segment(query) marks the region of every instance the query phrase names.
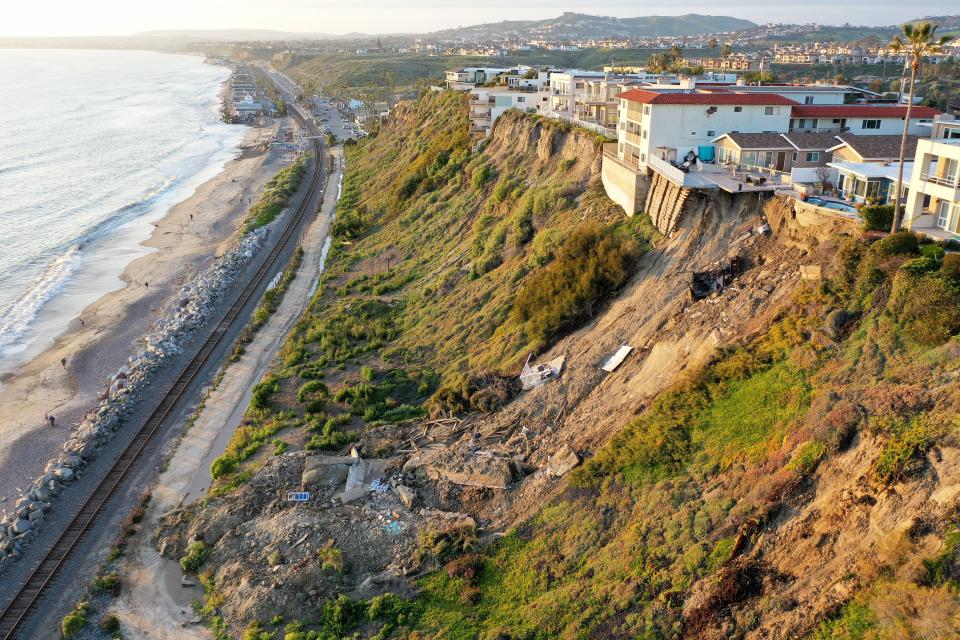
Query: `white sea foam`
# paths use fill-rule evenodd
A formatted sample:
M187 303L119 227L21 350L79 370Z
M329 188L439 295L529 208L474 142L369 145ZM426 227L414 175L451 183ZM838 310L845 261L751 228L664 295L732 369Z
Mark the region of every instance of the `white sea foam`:
M73 247L52 261L43 273L28 289L24 295L0 311L0 355L9 355L23 351L27 345L18 341L24 334L44 303L54 296L77 270L82 262L82 254L78 247Z
M217 117L219 88L229 71L206 64L197 57L130 51L0 50L0 104L4 104L4 117L0 122L0 234L0 376L47 346L87 304L123 284L118 278L129 262L151 251L140 245L152 231L151 225L236 156L245 128L221 123Z

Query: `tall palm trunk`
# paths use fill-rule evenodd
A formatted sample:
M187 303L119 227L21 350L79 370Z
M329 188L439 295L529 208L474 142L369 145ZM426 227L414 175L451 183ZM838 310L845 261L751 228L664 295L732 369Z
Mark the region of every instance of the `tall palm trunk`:
M891 233L896 233L900 227L902 210L901 197L907 141L914 97L915 83L915 79L918 65L915 60L911 65L910 84L908 94L908 101L902 133L899 157L898 177L895 187L895 202L893 219L891 229Z

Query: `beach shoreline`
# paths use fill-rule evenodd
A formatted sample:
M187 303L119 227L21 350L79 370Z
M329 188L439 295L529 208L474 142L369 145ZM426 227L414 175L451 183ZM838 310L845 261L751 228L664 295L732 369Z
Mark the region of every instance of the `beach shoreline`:
M121 276L124 286L109 292L85 308L55 340L52 345L7 376L0 391L0 504L16 496L43 468L48 460L57 456L73 428L98 401L110 377L138 348L138 343L166 309L176 302L173 298L186 281L207 267L233 243L247 208L271 176L284 165L278 154L257 141L275 137L280 120L267 127L253 127L247 132L235 158L226 162L221 171L197 187L188 197L172 206L154 225L152 233L141 245L152 250L127 264ZM46 423L46 415L56 416L54 427Z

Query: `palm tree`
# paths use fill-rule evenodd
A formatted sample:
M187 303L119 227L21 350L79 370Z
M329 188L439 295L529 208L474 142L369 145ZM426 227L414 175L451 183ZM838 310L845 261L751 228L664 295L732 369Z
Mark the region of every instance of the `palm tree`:
M895 233L899 230L901 219L901 196L907 140L914 95L917 72L924 57L941 53L944 45L953 40L951 36L936 37L935 33L938 25L928 22L917 24L906 23L902 27L903 37L895 35L889 47L894 53L903 54L911 69L907 106L902 133L899 160L898 176L894 191L895 202L891 233Z
M719 45L718 39L714 37L709 39L708 44L708 48L712 50L714 54L715 55L716 55L716 51Z

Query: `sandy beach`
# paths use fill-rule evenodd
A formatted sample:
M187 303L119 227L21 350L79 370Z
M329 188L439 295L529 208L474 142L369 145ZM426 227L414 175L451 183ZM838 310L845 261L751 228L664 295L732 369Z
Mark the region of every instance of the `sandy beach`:
M176 205L158 222L150 238L142 244L154 251L128 264L121 278L127 286L109 293L86 308L52 346L5 379L0 394L0 503L14 497L61 449L69 431L96 402L109 376L137 349L137 340L148 332L161 311L184 282L204 268L231 243L250 200L255 198L265 182L284 164L277 153L253 142L272 137L280 123L275 122L271 127L249 129L239 157L227 163L222 172L199 187L190 197ZM56 416L55 427L46 426L45 415Z

